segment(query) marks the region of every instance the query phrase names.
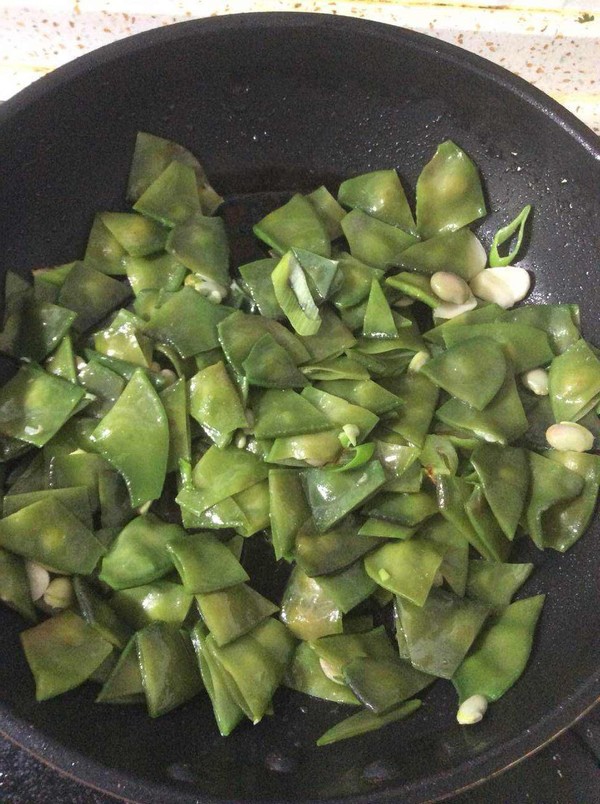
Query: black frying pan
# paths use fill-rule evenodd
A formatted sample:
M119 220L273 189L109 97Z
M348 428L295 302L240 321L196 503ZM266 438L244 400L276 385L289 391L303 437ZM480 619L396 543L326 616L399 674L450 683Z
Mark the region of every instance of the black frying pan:
M135 132L144 129L182 142L200 156L215 184L225 195L278 191L307 190L360 171L394 165L411 184L437 144L450 136L471 154L483 172L494 214L480 227L485 237L529 201L536 207L525 265L536 273L535 299L580 302L585 334L599 342L597 273L600 244L600 148L598 138L551 100L505 71L459 49L421 35L374 23L319 15L252 14L187 23L133 37L78 60L27 89L0 109L0 267L22 270L73 259L80 254L95 210L120 208ZM254 727L245 724L226 740L218 737L207 700L199 700L154 722L141 709L94 706L91 685L44 704L34 704L33 685L18 646L19 618L0 611L0 729L50 763L89 784L136 801L177 803L245 801L415 802L445 797L505 768L553 738L595 703L600 693L600 650L599 522L567 556L535 554L538 568L525 593L550 593L529 669L515 688L491 708L483 724L463 730L454 723L455 695L435 687L416 716L392 728L328 748L316 749L313 740L342 714L336 706L282 691L275 700L277 715Z

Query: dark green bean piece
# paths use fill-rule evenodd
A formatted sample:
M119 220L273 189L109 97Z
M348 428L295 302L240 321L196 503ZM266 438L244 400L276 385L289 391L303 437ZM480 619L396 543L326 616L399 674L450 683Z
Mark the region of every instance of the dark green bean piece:
M279 607L265 598L245 583L242 583L229 588L196 596L199 610L203 621L209 630L218 646L223 646L252 630L256 626L265 619L278 611Z
M325 257L329 257L331 252L330 240L325 225L309 200L300 194L296 194L284 205L274 210L252 227L255 235L269 246L281 254L294 247L304 249Z
M189 411L191 416L201 425L208 436L218 447L223 447L230 443L233 434L236 429L247 427L247 422L243 407L236 388L230 379L223 361L219 362L202 370L192 377L189 384Z
M367 506L367 513L372 516L391 521L406 527L415 527L438 512L438 506L435 495L424 491L412 493L382 493L376 496L371 504Z
M274 441L265 459L267 462L299 467L312 466L321 466L337 461L342 450L341 444L338 437L339 429L312 434L308 434L279 438Z
M6 517L28 506L45 499L52 498L59 501L89 529L93 529L92 513L87 489L84 485L64 488L47 489L7 495L3 501L3 516Z
M68 275L60 290L58 297L58 303L78 314L71 327L78 332L83 332L97 323L110 312L124 303L130 295L128 286L107 276L89 265L77 262Z
M121 618L135 629L141 629L155 621L161 621L170 623L174 625L181 625L187 616L193 601L193 596L185 592L181 584L162 579L153 581L152 583L120 590L114 593L110 599L110 604Z
M433 682L435 678L416 669L396 656L393 660L377 660L367 657L357 657L343 667L344 680L360 701L371 711L377 714L385 714Z
M275 438L317 432L330 429L331 425L330 419L316 406L312 404L310 395L300 395L292 390L267 390L258 399L253 409L255 419L254 432L257 438Z
M495 444L481 444L472 452L471 461L479 477L484 494L501 528L508 539L513 539L525 505L529 484L529 466L526 453L522 448L502 446Z
M208 217L201 214L195 213L174 227L168 236L165 247L167 252L173 255L176 259L196 276L202 279L218 283L226 289L229 285L229 246L224 221L219 217Z
M248 356L242 363L243 371L251 385L268 388L286 388L303 387L308 385L308 381L298 369L293 359L287 350L278 344L276 340L268 333L260 338L253 346Z
M95 628L103 638L120 649L124 649L132 634L132 630L126 623L122 622L110 603L104 599L80 576L76 576L73 580L73 585L79 609L85 621Z
M490 323L470 324L448 328L443 335L446 347L452 347L474 338L479 344L483 340L492 339L501 346L506 357L510 360L515 373L522 373L536 367L550 363L554 357L547 335L540 329L524 324L512 322L495 321Z
M465 504L465 512L480 540L480 544L484 549L484 553L492 556L499 561L503 561L508 557L511 547L510 541L505 536L485 497L483 490L480 485L475 485L468 500Z
M403 704L387 713L379 715L367 710L362 711L343 720L331 728L318 739L316 745L322 746L367 733L403 719L416 711L421 705L421 700L415 699Z
M239 271L242 278L243 288L250 296L260 315L271 319L282 319L284 316L275 295L271 278L272 273L279 260L272 258L267 258L248 263L239 267Z
M194 170L187 165L173 160L139 197L133 205L134 210L162 224L171 228L184 222L195 213L201 213L201 205Z
M9 304L3 328L0 334L0 351L13 357L36 362L41 362L54 350L67 334L76 317L76 313L61 306L32 298L29 292L17 301Z
M464 596L467 582L469 565L469 542L452 523L441 516L435 516L419 527L418 535L420 540L428 541L443 554L443 560L439 567L439 571L453 592L460 597Z
M317 698L343 704L358 705L359 701L349 687L342 683L334 682L326 676L320 664L319 655L305 642L300 642L296 649L290 665L283 680L284 685L292 689Z
M509 605L514 595L532 573L534 565L530 563L513 564L476 560L470 560L466 592L469 597L487 603L497 610L501 609Z
M578 320L579 316L577 305L561 304L537 304L523 306L512 310L502 311L501 320L510 323L518 323L538 328L546 332L552 349L555 354L560 354L579 340L580 336Z
M178 537L167 543L167 549L180 576L185 591L190 594L207 593L230 587L248 580L249 576L226 546L208 532L203 532Z
M450 232L445 232L435 235L427 240L416 243L403 251L396 265L407 270L428 274L433 274L439 271L446 271L450 265L453 272L468 282L485 268L486 260L485 250L478 239L470 230L465 228Z
M358 535L359 523L354 517L346 517L334 527L329 528L326 532L319 532L315 528L313 520L309 520L297 533L295 547L295 558L298 565L307 575L314 576L326 575L338 571L347 567L378 544L377 539L370 539L362 535Z
M386 382L386 387L400 398L404 404L400 411L397 411L394 417L386 420L385 426L402 436L411 444L419 448L423 447L437 403L439 393L437 387L426 377L420 373L408 373L401 377L395 377Z
M0 600L31 622L37 622L37 614L31 598L29 582L23 558L0 547Z
M596 406L600 397L600 360L584 340L580 339L552 361L549 371L549 394L554 415L556 421L578 421L592 408Z
M404 402L394 393L387 390L380 385L370 380L332 380L316 383L314 387L331 395L340 397L354 405L365 408L378 416L400 408Z
M305 196L311 204L324 225L331 241L336 239L342 235L340 223L346 212L327 189L322 185L315 190Z
M543 514L557 504L573 500L580 495L584 487L584 478L574 471L548 458L533 452L528 452L528 456L531 474L531 483L527 508L525 513L528 532L534 542L539 549L544 549Z
M101 214L96 214L89 233L84 256L85 264L106 275L119 276L125 273L123 262L127 252L102 221ZM66 275L70 271L59 272L59 268L66 269L66 265L52 270L56 272L54 278L59 286L63 283Z
M346 425L353 425L359 428L358 440L359 442L365 439L378 422L378 417L368 409L351 403L345 399L314 387L310 385L302 391L302 397L309 402L323 414L327 421L329 426L335 425L341 429Z
M430 592L437 572L443 560L443 552L429 542L414 538L405 541L395 541L385 544L364 559L365 568L369 576L380 586L420 606L424 604Z
M168 231L155 222L135 213L119 212L103 212L99 216L102 222L128 254L135 257L142 257L163 251Z
M383 270L377 269L362 262L346 252L342 252L337 255L339 287L335 289L332 298L334 305L340 310L354 307L362 302L368 297L373 279L380 280L383 275Z
M397 266L402 264L402 253L416 242L417 238L397 227L369 215L358 209L354 209L341 220L341 226L350 248L351 255L360 261L379 269L385 270L391 266Z
M543 529L544 547L550 547L564 553L584 534L587 529L596 506L600 481L600 457L594 454L550 451L545 455L552 460L579 474L584 480L584 487L579 496L570 501L553 505L543 516Z
M271 537L276 559L282 559L291 560L295 543L296 534L301 526L310 516L310 510L304 496L301 480L298 472L290 469L271 469L268 474L269 490L269 510L271 530Z
M167 418L169 437L169 449L167 463L167 473L178 470L180 460L189 460L191 456L191 448L188 409L188 398L185 380L181 378L163 390L159 396Z
M120 656L118 661L103 686L96 699L96 703L125 704L142 703L145 699L140 667L137 655L136 634L130 640Z
M366 213L386 223L396 226L413 235L417 235L415 222L399 178L395 170L378 170L347 179L341 183L338 192L338 201L346 207L360 209Z
M296 565L290 576L282 597L280 618L295 637L305 640L312 640L332 634L341 634L343 630L342 611L315 578L311 578Z

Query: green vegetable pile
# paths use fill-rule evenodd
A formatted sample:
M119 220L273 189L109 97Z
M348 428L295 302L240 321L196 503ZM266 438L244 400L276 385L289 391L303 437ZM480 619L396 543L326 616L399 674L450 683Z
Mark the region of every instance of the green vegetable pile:
M90 680L100 684L99 703L146 703L150 716L161 715L206 691L221 734L228 735L245 716L255 724L272 711L272 698L280 685L353 708L354 713L319 738L320 745L358 735L404 717L421 705L414 697L440 677L453 682L461 703L475 695L494 702L511 687L525 669L545 596L511 600L533 570L533 563L509 563L512 548L529 537L537 547L565 551L583 534L592 516L600 482L600 457L587 450L550 449L544 434L552 424L578 422L593 441L598 431L600 364L597 350L581 338L576 305L526 305L513 309L476 299L467 286L486 269L487 253L468 225L487 214L478 172L468 156L450 141L442 144L419 176L414 217L395 170L380 170L343 181L336 200L325 187L294 197L256 223L253 231L269 250L263 259L230 269L229 241L218 196L195 158L182 147L153 135L138 134L128 186L131 212L101 212L94 221L83 260L35 272L32 286L13 273L7 277L7 310L0 347L19 367L0 391L0 452L5 469L0 541L0 598L34 624L20 635L41 702ZM277 604L254 589L245 558L254 545L269 543L278 567L289 563L289 578ZM527 206L491 243L492 266L507 266L516 258L529 210ZM469 299L464 312L440 319L448 277ZM570 445L571 429L563 424L559 435Z

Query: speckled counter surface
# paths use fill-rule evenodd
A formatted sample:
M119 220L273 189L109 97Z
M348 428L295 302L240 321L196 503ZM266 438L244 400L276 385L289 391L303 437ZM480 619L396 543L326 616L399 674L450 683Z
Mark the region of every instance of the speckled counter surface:
M556 99L596 131L600 133L600 0L430 0L396 0L389 2L338 0L165 0L34 0L4 0L0 5L0 99L6 99L42 75L81 54L125 36L175 22L218 14L254 11L305 11L356 16L399 25L440 38L483 56L513 71Z

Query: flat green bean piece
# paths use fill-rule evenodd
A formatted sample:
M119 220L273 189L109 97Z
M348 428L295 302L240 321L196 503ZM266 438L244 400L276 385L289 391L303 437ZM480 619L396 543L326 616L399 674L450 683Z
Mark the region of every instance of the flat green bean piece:
M191 167L173 160L139 197L133 205L134 210L171 228L182 223L194 214L201 212L201 205L194 171Z
M363 323L363 333L364 337L373 338L398 338L398 331L389 304L378 281L373 279L371 286Z
M468 282L485 268L486 260L485 251L478 238L467 228L438 234L427 240L416 243L402 252L396 265L407 270L430 274L449 269Z
M390 521L406 527L415 527L438 512L438 506L435 495L424 491L412 493L382 493L376 496L372 502L367 508L367 513L371 516Z
M536 626L544 603L545 595L537 596L516 601L490 620L475 643L472 650L455 672L452 681L459 695L460 703L475 694L483 695L490 701L498 700L518 679L524 670L531 651Z
M317 741L317 746L323 746L368 733L403 719L414 713L421 705L421 700L415 699L403 704L387 713L380 715L367 710L361 711L341 721L324 733Z
M325 431L315 434L307 434L275 439L265 460L271 463L277 463L292 466L320 466L335 462L338 458L342 449L338 436L339 429Z
M358 633L348 633L329 635L314 639L310 643L311 647L324 662L328 669L328 676L337 682L344 683L343 668L354 659L360 657L368 657L379 660L393 661L397 654L383 626Z
M87 527L92 531L93 527L92 515L87 488L84 485L64 488L49 489L6 495L3 501L3 516L6 517L28 506L47 498L52 498L59 501Z
M230 496L234 495L267 478L268 474L268 466L257 456L247 451L231 447L219 448L215 446L209 448L195 466L193 472L193 481L196 488L190 491L197 499L196 503L199 513Z
M439 571L448 585L454 593L460 597L464 596L466 587L469 567L469 542L452 523L438 515L429 520L419 527L418 535L419 539L427 541L435 547L444 557L439 567Z
M197 595L196 599L203 622L208 628L218 646L225 645L250 631L257 625L265 619L278 611L279 607L265 598L245 583L241 583L230 588L208 593Z
M349 687L342 683L332 681L325 674L321 666L319 657L307 642L300 642L296 649L283 681L284 685L292 689L317 698L343 704L358 705L359 701Z
M226 288L229 284L229 246L223 218L211 217L196 213L174 227L166 240L166 251L171 254L197 277L215 282Z
M91 531L67 508L55 498L47 497L18 511L0 521L0 546L27 558L52 567L61 572L72 573L91 574L104 551L102 546Z
M310 516L310 510L304 496L301 480L298 472L292 469L274 469L269 470L268 476L269 490L269 511L272 543L276 559L284 558L288 561L292 559L296 536L301 526Z
M566 503L559 503L547 511L543 516L544 545L562 552L567 550L584 534L588 527L596 505L600 480L600 456L586 453L547 451L546 456L580 475L584 480L584 486L580 496Z
M217 326L232 313L232 308L214 304L190 287L184 287L166 300L164 304L155 310L145 327L145 331L150 337L174 347L183 359L213 349L219 345Z
M329 360L341 356L346 351L352 348L357 341L350 330L341 320L337 313L327 304L323 304L320 309L321 326L316 334L302 337L302 342L310 355L311 363Z
M448 139L438 146L432 159L423 169L417 181L416 200L416 211L418 231L422 237L429 238L438 233L457 230L486 214L485 200L477 168L465 152Z
M303 387L308 385L308 381L298 369L291 355L285 348L278 344L274 337L267 333L260 338L253 346L248 356L242 363L243 370L250 384L260 387L273 388L286 388Z
M191 456L191 441L188 410L188 398L185 380L181 378L160 392L159 397L164 409L168 424L169 440L169 447L167 463L167 473L178 470L180 460L189 460Z
M518 255L521 248L526 222L531 211L531 205L526 205L516 217L508 224L501 228L495 233L490 250L489 263L491 267L506 266L511 265ZM498 248L511 239L515 232L517 232L517 238L514 245L505 256L501 256Z
M336 572L347 567L378 544L377 540L366 537L358 534L359 522L353 517L346 517L334 527L329 528L326 532L319 533L315 528L313 520L309 520L297 533L295 545L295 558L298 565L310 576L320 576ZM334 602L337 597L333 596Z
M180 576L185 591L190 594L198 594L211 592L226 588L249 580L249 576L241 565L224 544L207 532L178 537L167 544L167 549Z
M474 530L478 535L481 546L485 548L484 552L492 556L497 560L502 561L508 557L511 547L510 541L505 536L485 497L481 486L475 485L468 500L465 504L465 511Z
M75 312L77 316L72 325L77 332L83 332L97 323L110 312L124 303L130 295L130 291L126 285L107 276L89 265L77 262L68 275L60 290L58 297L59 304Z
M99 455L77 449L71 452L59 451L53 454L50 448L54 442L50 442L43 451L46 464L47 484L51 489L70 488L77 485L82 485L86 487L92 512L97 511L100 503L99 494L100 476L111 466ZM81 516L81 511L76 515ZM92 420L95 425L96 420Z
M313 640L332 634L341 634L343 630L342 611L315 578L311 578L296 565L290 576L282 598L280 617L291 633L299 639L308 640Z
M419 457L420 462L430 478L435 478L436 475L443 474L456 474L459 460L456 450L449 438L439 435L431 434L426 436L422 452Z
M304 270L293 249L283 255L272 272L271 277L276 298L282 310L295 331L300 335L307 336L316 334L320 330L321 322L318 308L313 299Z
M524 509L529 485L529 466L526 453L522 448L502 446L495 444L479 444L472 454L471 460L480 480L484 494L499 524L507 538L512 540Z
M414 538L405 541L395 541L385 544L365 558L364 562L367 573L378 585L420 606L424 604L430 592L437 572L443 560L443 552L429 542Z
M404 402L394 393L390 392L380 385L370 380L332 380L316 383L314 387L329 394L340 397L354 405L365 408L378 416L400 408Z
M161 621L170 623L174 625L181 625L187 616L193 601L193 596L185 592L181 584L161 579L151 583L116 591L110 599L111 606L123 620L137 630L141 629L155 621Z
M509 605L514 595L532 573L534 565L530 563L513 564L476 560L470 560L469 565L469 571L466 589L468 597L487 603L495 609L499 610Z
M511 310L502 311L501 320L510 323L520 323L538 328L546 332L554 354L561 354L580 339L578 306L569 304L530 304Z
M317 529L322 532L326 531L348 514L362 504L383 485L386 479L383 468L376 459L360 468L341 473L333 473L323 469L308 469L303 471L302 478L307 498Z
M464 401L456 399L451 399L444 403L437 411L436 415L443 422L451 427L472 431L475 436L484 441L498 443L502 445L510 444L526 433L529 426L526 415L519 397L514 378L511 372L507 372L504 382L497 394L484 410L479 411Z
M29 583L24 561L20 556L0 548L0 600L31 622L37 622L37 614L31 598Z
M101 421L91 437L98 450L123 476L128 488L132 506L137 506L160 497L163 488L169 452L169 433L167 417L161 401L144 372L137 370L116 403Z
M0 390L0 434L7 436L41 447L53 437L72 414L84 395L84 390L70 382L46 373L34 364L22 365L17 373Z
M416 227L410 207L398 176L395 170L379 170L359 175L346 180L341 183L338 192L338 200L343 206L360 209L371 216L402 229L412 235L417 235Z
M169 292L174 292L180 289L187 272L186 268L170 254L162 253L146 257L124 257L123 262L128 280L137 299L141 299L144 292L161 290Z
M101 364L94 361L85 365L78 373L77 378L79 382L86 390L94 395L96 399L86 410L88 415L101 418L110 410L122 392L125 386L125 381L117 374Z
M257 438L274 438L290 436L298 434L313 433L329 429L331 425L330 419L316 406L311 401L311 395L301 395L291 390L266 390L258 399L253 409L255 418L254 433Z
M269 497L269 488L267 480L263 480L236 494L233 499L242 511L245 519L244 523L236 528L237 532L244 537L247 538L268 527L270 522Z
M67 334L76 317L76 313L61 306L34 299L29 292L17 302L9 305L2 332L0 332L0 351L13 357L32 361L41 362L53 351Z
M334 574L319 576L319 584L331 598L341 609L345 615L360 603L368 598L376 589L376 583L367 574L362 561L357 561L344 569Z
M152 360L152 347L148 338L141 334L141 330L144 325L144 321L126 310L119 310L107 328L94 334L94 346L97 352L138 365L148 368Z
M121 654L117 663L108 677L96 699L96 703L125 704L142 703L145 699L140 667L137 655L137 639L135 634L130 640Z
M430 360L421 368L420 373L455 397L469 404L478 410L483 410L495 396L504 382L506 371L506 361L501 348L495 341L486 337L479 337L458 344Z
M24 651L36 684L36 701L45 701L78 686L90 677L111 653L112 645L100 636L98 632L74 612L67 610L21 633L20 637Z
M510 361L515 373L522 373L539 366L545 365L551 362L553 358L553 353L546 333L530 325L512 322L495 321L490 323L470 324L458 327L448 328L444 334L444 338L447 348L472 339L491 339L497 342L503 349L505 355Z
M435 678L416 669L396 656L393 660L377 660L367 657L357 657L343 667L344 679L356 696L367 709L378 714L385 714L433 682Z
M280 319L284 317L276 297L271 278L272 273L278 262L276 258L266 258L242 265L238 269L242 279L243 288L250 296L260 315L271 319Z
M404 403L402 408L396 412L395 416L386 420L385 426L402 436L411 444L422 449L424 445L426 436L429 430L438 400L439 392L435 384L420 373L410 373L398 378L391 378L385 385Z
M309 385L302 392L302 397L321 412L330 426L335 425L341 429L346 425L353 425L359 428L358 442L365 439L378 422L378 417L368 409L351 403L345 399Z
M584 340L580 339L552 361L549 370L549 392L553 413L556 421L579 421L591 408L595 407L600 397L600 360Z
M114 589L124 589L140 586L162 577L172 570L172 562L166 547L167 543L184 533L179 525L165 523L155 515L150 513L135 518L123 528L103 559L99 578Z
M507 312L497 304L482 302L480 306L452 318L439 323L431 329L425 332L423 336L425 340L435 343L441 346L445 343L444 336L446 332L456 326L463 326L469 324L475 324L488 323L500 319L504 320L503 316ZM511 313L516 311L508 311ZM522 323L529 323L525 321Z
M429 276L408 271L402 272L386 278L386 285L387 285L400 291L404 294L422 302L433 308L438 307L442 302L431 289L431 282Z
M235 430L247 426L246 416L236 388L230 379L223 362L219 361L194 375L189 382L189 407L190 415L201 425L208 436L218 447L224 447L229 443Z
M296 260L301 267L306 278L310 292L317 305L327 300L338 283L337 276L338 269L336 260L329 259L303 249L293 247L292 251Z
M421 451L416 447L402 444L388 443L379 439L376 443L376 454L386 473L387 481L384 487L385 491L419 491L421 483L421 467L417 461ZM412 475L407 474L412 468L417 471L417 479L416 488L398 488L405 481L411 482Z
M324 225L330 240L336 239L342 235L340 223L346 212L324 185L322 185L315 190L305 196L311 204Z
M132 630L126 623L122 622L110 603L100 596L91 585L85 582L81 576L76 576L73 580L73 585L79 610L85 621L95 628L103 638L118 648L124 649L132 635Z
M105 212L100 214L100 220L129 255L136 257L143 257L163 250L168 232L159 224L139 214L122 212Z
M335 290L332 296L333 303L340 310L354 307L362 302L368 297L373 279L379 280L383 275L383 270L374 268L344 251L336 255L338 266L338 275L339 285Z
M296 194L284 205L274 210L252 227L255 235L269 246L281 254L294 247L313 252L324 257L329 257L331 252L330 239L325 225L309 200L300 194Z
M74 383L77 382L77 372L75 366L75 356L71 337L67 334L60 342L55 350L45 362L44 367L49 373Z
M411 538L416 531L416 528L402 525L397 523L371 517L367 519L358 531L359 535L387 539L398 539L403 540Z
M351 255L360 261L368 264L375 268L385 270L392 266L402 265L402 253L417 242L417 238L397 227L369 215L358 209L354 209L341 220L341 226L350 248Z
M227 674L219 662L212 654L206 643L207 633L203 624L200 620L191 631L191 637L196 653L203 682L212 704L215 718L221 736L227 736L244 717L244 713L242 709L237 703L229 690L226 678Z
M161 374L135 364L106 355L90 349L84 349L84 355L89 362L97 362L107 367L127 381L131 380L135 372L139 370L143 371L146 375L154 388L158 391L162 390L169 384L167 379Z
M199 693L204 688L189 635L185 632L167 623L155 622L137 633L137 651L148 712L151 717L157 717L183 704Z
M444 678L452 678L483 626L491 609L485 604L459 597L443 590L432 589L424 605L418 606L404 599L399 599L399 603L402 626L405 634L413 666L427 673Z
M123 262L127 255L127 252L104 223L100 214L96 214L89 234L83 262L104 274L112 276L119 276L125 273ZM64 270L64 274L61 278L62 271L57 270L54 278L60 287L68 271ZM58 268L66 269L65 265Z
M576 472L548 458L533 452L528 452L531 475L531 483L527 508L525 513L527 528L532 539L539 549L544 549L543 514L557 504L573 500L580 495L584 487L584 478Z

